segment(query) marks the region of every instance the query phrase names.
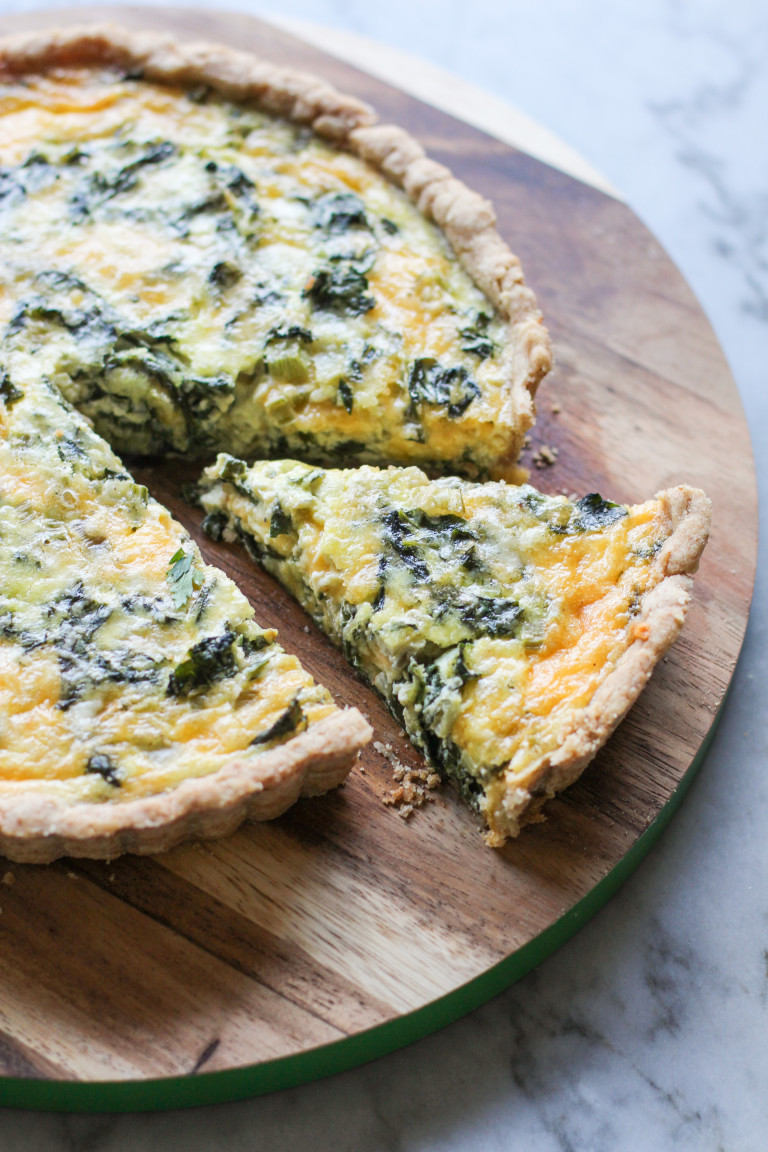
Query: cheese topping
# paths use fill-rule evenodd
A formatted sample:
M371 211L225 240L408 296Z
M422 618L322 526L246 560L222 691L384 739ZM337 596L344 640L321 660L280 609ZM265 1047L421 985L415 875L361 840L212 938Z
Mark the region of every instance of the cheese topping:
M564 735L635 637L640 599L650 586L652 561L669 532L668 519L657 500L630 509L590 495L576 502L501 483L472 484L452 478L431 481L418 469L321 470L291 461L257 464L251 468L224 454L203 475L201 502L208 512L205 525L210 534L238 538L285 584L385 699L424 755L456 781L466 798L484 813L497 809L499 796L562 743Z
M334 711L330 695L275 643L275 632L258 628L247 600L223 573L203 563L198 550L168 512L131 479L108 446L52 387L39 383L25 392L5 374L0 386L0 797L38 793L65 801L128 800L166 790L189 778L215 771L233 758L250 759Z
M458 262L441 233L385 178L357 156L341 152L301 127L226 101L206 90L183 91L107 73L71 70L0 86L0 218L2 225L0 315L6 367L19 384L44 377L80 409L119 452L201 455L224 449L246 456L295 453L309 460L418 462L479 473L518 448L522 431L509 412L504 324Z

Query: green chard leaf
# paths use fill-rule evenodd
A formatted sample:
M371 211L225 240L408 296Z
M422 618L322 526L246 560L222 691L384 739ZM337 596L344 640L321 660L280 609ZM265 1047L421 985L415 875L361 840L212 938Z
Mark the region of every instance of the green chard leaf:
M462 350L473 354L481 360L486 359L494 354L494 345L488 333L491 318L487 313L479 312L473 325L469 325L459 330L459 334L462 338Z
M416 404L424 403L445 406L450 417L457 418L463 414L475 398L480 395L480 389L464 367L443 368L434 358L427 357L414 360L408 379L408 390L412 401Z
M178 697L185 696L194 691L206 689L216 682L234 675L237 670L237 664L233 648L236 637L232 630L226 629L222 634L201 640L189 650L186 657L174 670L169 679L167 690L167 695Z
M256 735L251 741L251 746L267 743L272 740L280 738L294 732L298 729L302 730L306 728L307 722L297 696L289 706L267 730Z
M578 528L583 531L594 531L603 528L629 515L625 506L604 499L598 493L589 493L575 503L578 516Z
M353 193L343 193L333 192L320 196L313 205L311 216L314 226L330 233L343 233L354 227L370 228L363 201Z
M98 753L90 756L87 762L85 771L87 773L100 775L104 781L114 787L118 787L122 784L122 779L118 768L111 757L105 754Z
M366 276L347 263L330 269L320 269L314 274L304 292L317 308L346 316L358 316L375 308L376 300L366 292L369 286Z
M284 510L279 501L277 501L274 506L271 514L269 535L270 539L289 534L293 532L293 523L290 514Z
M7 372L3 372L0 376L0 398L8 409L24 396L23 391L17 388L13 383Z
M354 402L354 395L353 390L350 384L346 379L342 378L338 384L338 396L339 400L345 409L347 413L352 413Z
M201 526L206 535L217 542L222 540L229 523L229 519L227 513L222 510L214 510L206 515L203 520ZM191 502L196 502L196 498L194 495Z

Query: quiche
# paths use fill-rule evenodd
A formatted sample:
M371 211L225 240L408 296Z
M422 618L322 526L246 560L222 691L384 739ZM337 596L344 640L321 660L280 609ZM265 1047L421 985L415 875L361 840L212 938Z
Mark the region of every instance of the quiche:
M675 487L638 506L625 507L592 494L575 501L502 482L475 483L452 477L431 480L418 468L326 470L290 460L247 464L224 453L204 473L199 487L207 531L216 538L236 539L286 586L384 699L426 759L451 780L487 825L487 842L497 847L539 813L543 803L581 773L641 691L655 664L675 638L685 617L691 580L709 531L709 501L698 489Z
M124 851L159 852L185 837L223 835L246 817L265 819L279 814L300 796L322 792L342 782L371 731L357 711L338 711L328 692L276 643L276 632L258 627L247 599L223 573L205 564L186 532L125 470L118 457L51 385L30 372L3 376L0 385L0 853L15 860L42 862L63 855L109 857Z
M3 374L0 392L0 851L11 858L39 862L62 855L113 856L122 851L159 851L188 835L221 835L245 818L273 817L297 799L340 784L371 731L357 711L339 712L328 694L275 640L275 631L259 628L248 601L226 575L204 563L187 533L124 469L119 459L80 414L31 373Z
M456 180L401 129L378 124L370 108L317 80L230 50L93 27L16 38L0 45L0 214L2 221L0 312L4 359L15 373L34 369L86 416L117 452L207 458L224 449L246 457L292 455L316 463L402 463L477 476L501 473L514 464L533 415L533 392L550 363L549 344L533 294L524 284L519 263L499 237L490 204Z

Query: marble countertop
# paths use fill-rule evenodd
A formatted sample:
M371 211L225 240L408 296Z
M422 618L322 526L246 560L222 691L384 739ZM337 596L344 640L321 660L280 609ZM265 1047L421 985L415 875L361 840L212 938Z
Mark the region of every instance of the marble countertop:
M252 1101L169 1114L86 1117L0 1112L0 1149L10 1152L157 1152L178 1148L190 1152L286 1152L309 1148L314 1152L658 1152L671 1148L711 1152L763 1152L768 1145L768 685L766 573L761 567L744 651L711 749L684 804L658 845L623 889L570 943L503 995L449 1028L389 1057L334 1078ZM768 8L763 0L580 0L541 0L537 5L498 0L387 0L282 0L280 13L346 29L412 52L490 91L556 132L616 186L677 261L709 315L732 366L751 426L761 495L768 498L768 172ZM0 0L0 13L28 6Z

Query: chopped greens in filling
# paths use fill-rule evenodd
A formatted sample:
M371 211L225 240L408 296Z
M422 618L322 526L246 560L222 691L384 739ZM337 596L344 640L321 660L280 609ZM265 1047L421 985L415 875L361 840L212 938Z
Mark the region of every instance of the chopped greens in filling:
M19 390L7 375L0 403L0 796L20 787L83 801L126 800L163 791L189 778L213 772L237 755L255 757L335 710L329 694L275 643L275 633L258 628L247 600L223 573L204 564L197 548L163 508L125 470L108 446L52 387L38 382Z
M218 538L237 539L279 578L380 693L425 756L457 785L466 799L505 835L516 832L513 818L503 826L503 790L524 787L527 774L560 745L575 715L584 708L632 640L632 625L642 597L654 579L651 562L670 529L665 514L656 500L630 510L593 494L576 501L543 495L527 485L474 484L453 478L431 481L418 469L319 470L288 460L252 466L223 455L203 475L199 490L207 529Z
M178 91L129 78L64 71L0 86L0 224L0 331L5 367L20 392L39 379L55 385L117 450L137 455L173 452L201 458L223 449L248 457L292 453L313 461L419 461L436 468L482 473L516 454L525 430L509 420L510 365L505 358L506 327L460 265L441 233L385 178L357 157L337 150L305 129L207 93ZM7 375L0 382L0 396L12 404Z

